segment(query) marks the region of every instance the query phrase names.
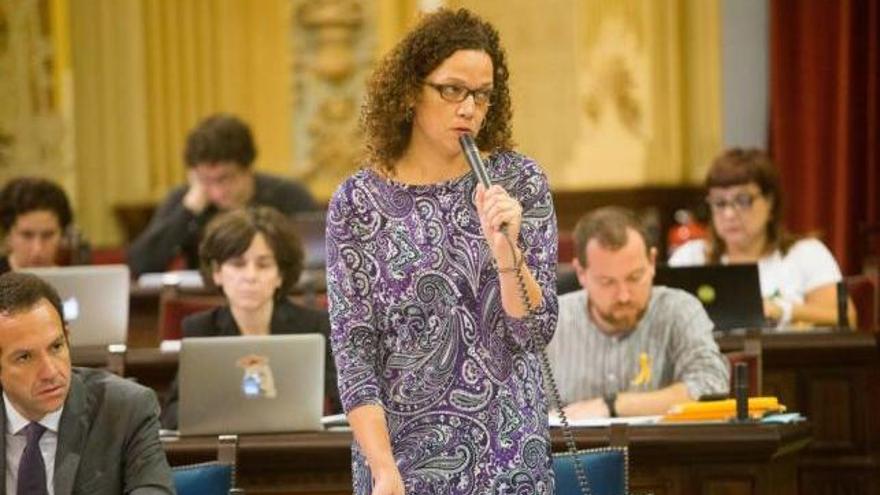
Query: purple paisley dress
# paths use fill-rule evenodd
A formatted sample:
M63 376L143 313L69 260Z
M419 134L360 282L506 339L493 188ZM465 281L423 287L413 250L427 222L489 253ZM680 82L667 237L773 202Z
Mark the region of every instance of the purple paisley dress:
M473 172L447 182L423 186L406 185L387 180L366 168L354 174L333 194L327 218L327 274L332 344L342 402L346 412L362 404L380 404L385 410L393 451L408 494L551 494L553 490L545 399L536 332L549 342L555 329L557 306L555 287L557 237L555 213L546 178L533 160L513 152L499 152L486 160L490 176L522 204L524 212L519 244L543 292L543 303L536 313L518 320L503 312L498 276L489 247L482 234L473 200L476 182ZM369 469L355 442L352 448L354 494L367 495L372 489Z

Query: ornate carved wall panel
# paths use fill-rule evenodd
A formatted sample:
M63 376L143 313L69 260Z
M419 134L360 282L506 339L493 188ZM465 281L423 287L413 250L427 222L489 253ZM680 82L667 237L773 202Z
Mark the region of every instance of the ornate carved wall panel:
M53 10L58 8L55 2L43 0L0 0L0 182L17 175L43 175L54 179L70 190L73 184L72 167L72 148L69 123L70 98L69 69L66 65L66 53L58 53L64 46L58 43L59 29Z
M601 187L693 183L702 181L707 163L721 148L721 122L718 0L657 0L648 2L635 0L551 0L536 2L525 0L449 0L450 7L464 6L479 12L499 28L511 67L514 108L514 133L521 150L537 159L548 173L553 189L580 190Z
M356 0L301 0L294 2L291 36L294 55L294 100L292 116L294 160L304 171L302 176L316 195L322 198L329 197L341 181L360 165L362 138L358 125L358 120L365 82L376 56L377 23L375 2Z

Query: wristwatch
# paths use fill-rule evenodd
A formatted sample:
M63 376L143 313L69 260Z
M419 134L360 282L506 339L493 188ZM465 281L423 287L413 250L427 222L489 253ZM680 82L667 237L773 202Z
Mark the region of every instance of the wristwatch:
M609 417L613 418L617 416L617 412L615 406L616 401L617 397L617 393L612 393L605 396L604 401L606 405L609 412Z

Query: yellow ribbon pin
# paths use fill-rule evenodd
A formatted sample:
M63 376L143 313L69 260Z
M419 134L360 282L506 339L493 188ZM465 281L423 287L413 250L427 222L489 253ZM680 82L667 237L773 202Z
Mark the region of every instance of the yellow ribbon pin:
M648 384L651 380L651 372L650 359L646 352L641 352L639 356L639 371L636 377L632 380L631 385L636 386Z

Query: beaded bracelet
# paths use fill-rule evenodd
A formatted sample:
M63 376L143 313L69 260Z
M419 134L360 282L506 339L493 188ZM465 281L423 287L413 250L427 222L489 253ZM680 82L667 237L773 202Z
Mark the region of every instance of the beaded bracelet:
M516 262L514 267L504 268L498 268L497 271L499 274L508 273L515 273L519 271L522 267L524 263L524 255L521 254Z

